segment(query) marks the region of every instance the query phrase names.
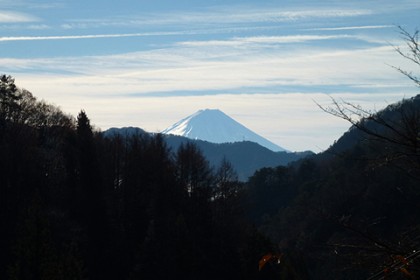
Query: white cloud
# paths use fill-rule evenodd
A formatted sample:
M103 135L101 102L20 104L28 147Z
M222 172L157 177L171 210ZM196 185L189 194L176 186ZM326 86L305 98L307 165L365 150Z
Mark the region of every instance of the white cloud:
M36 0L0 0L0 6L5 8L14 9L19 8L40 9L44 9L61 8L65 6L63 0L56 0L53 2L44 1Z
M293 7L279 8L277 7L269 9L235 7L231 8L215 8L200 12L180 12L145 14L141 14L129 16L123 16L107 18L72 19L61 25L66 29L82 29L93 28L116 27L135 27L142 28L146 26L194 26L194 29L202 27L220 27L234 24L251 23L278 23L293 22L301 20L332 18L340 18L364 16L373 14L373 11L368 9L357 9L335 8L328 9L322 8L304 8L300 7L294 8Z
M368 25L364 26L351 26L335 27L317 28L311 28L306 30L319 31L340 31L355 30L374 29L380 29L391 28L395 28L395 25Z
M175 47L171 49L165 49L124 54L120 55L39 59L0 59L0 62L8 73L27 71L42 73L50 73L53 77L47 84L36 76L30 80L30 89L41 91L52 91L55 87L68 94L74 92L101 96L121 94L149 94L165 92L193 92L229 90L250 87L281 89L286 86L339 86L344 85L365 88L393 86L400 86L405 80L396 71L386 64L399 66L408 70L407 62L395 53L391 46L352 50L343 50L311 48L257 50L253 49L233 49L228 46L212 47L206 44L202 46ZM59 75L54 73L69 73Z
M35 22L40 20L37 17L27 14L19 12L11 11L0 11L0 23L18 23Z
M340 39L357 38L356 36L344 35L290 35L288 36L263 36L243 37L239 37L228 40L221 40L199 41L188 41L179 43L179 45L184 46L200 47L205 46L228 46L226 47L235 46L240 46L246 44L272 44L295 43L300 43L309 41L322 40Z
M28 25L27 28L31 30L44 30L51 29L51 26L50 26L46 24L30 24L32 25ZM0 39L1 41L1 36Z
M287 22L310 18L331 18L352 17L372 14L372 11L363 9L307 9L300 7L299 8L286 10L277 8L266 10L265 9L239 10L235 8L231 9L221 10L215 12L180 14L173 16L168 15L166 21L169 23L181 21L182 22L208 22L227 23L274 22Z
M193 41L184 41L177 44L181 46L193 46L197 47L204 46L214 46L218 45L223 46L230 46L254 43L269 44L292 43L300 43L308 41L338 39L353 38L357 38L356 36L346 35L291 35L287 36L265 36L243 37L239 37L228 40ZM110 38L135 37L158 36L166 36L183 35L196 33L200 34L200 31L192 32L181 32L155 32L133 33L107 34L74 35L56 36L14 36L0 37L0 41L26 41L49 40L64 40L87 39ZM52 28L45 24L40 24L36 25L34 24L27 27L30 29L39 29L39 30Z
M27 41L48 40L62 40L87 39L110 38L135 37L154 36L172 35L176 35L178 33L170 32L158 32L156 33L138 33L116 34L105 34L83 35L77 35L55 36L20 36L0 37L0 41ZM35 30L37 28L45 28L49 26L43 25L39 26L33 26Z

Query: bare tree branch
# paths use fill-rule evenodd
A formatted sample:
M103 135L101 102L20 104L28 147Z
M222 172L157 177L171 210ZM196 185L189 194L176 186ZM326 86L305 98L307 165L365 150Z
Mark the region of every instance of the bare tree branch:
M409 60L415 64L415 65L420 66L420 53L419 34L419 30L417 30L412 34L400 26L399 27L400 33L402 37L405 41L409 52L405 52L399 47L394 47L395 51L403 57ZM402 68L393 66L393 68L400 72L411 80L418 86L420 86L420 78L414 74L410 71L403 70Z

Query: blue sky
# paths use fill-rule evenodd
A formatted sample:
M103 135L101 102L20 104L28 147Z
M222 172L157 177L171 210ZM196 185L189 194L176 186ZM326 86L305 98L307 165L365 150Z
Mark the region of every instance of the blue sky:
M395 26L400 25L410 32L420 27L420 0L389 1L230 1L162 1L54 1L0 0L0 72L14 76L18 85L29 90L37 97L58 105L65 111L75 115L83 108L95 125L103 130L110 127L137 126L150 131L160 131L182 118L203 108L218 108L254 131L289 150L311 150L318 152L327 148L349 128L347 123L322 112L315 103L329 105L329 97L342 98L374 110L396 101L416 95L420 91L407 79L395 71L391 65L414 71L419 71L395 52L394 47L405 45Z

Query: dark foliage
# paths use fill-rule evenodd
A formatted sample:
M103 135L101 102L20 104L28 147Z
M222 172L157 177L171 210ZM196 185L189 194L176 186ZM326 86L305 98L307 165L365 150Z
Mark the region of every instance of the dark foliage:
M171 150L176 151L182 145L189 143L194 143L209 162L212 167L218 168L221 162L225 159L229 161L236 171L240 181L245 182L258 170L265 167L270 167L285 166L294 161L313 155L311 151L301 152L274 152L256 143L248 141L229 143L224 143L218 144L200 140L193 140L185 137L172 135L163 135L165 141ZM125 127L123 128L113 128L109 129L104 132L104 137L110 137L118 134L122 136L128 136L138 134L148 134L143 129L131 127Z
M27 91L18 88L11 77L2 75L0 86L0 279L233 279L259 279L258 260L264 253L272 248L271 243L246 221L243 214L243 186L228 161L223 161L219 169L213 170L199 149L191 143L183 145L173 153L160 135L149 135L140 130L124 135L118 133L104 137L93 129L87 114L83 111L74 119L62 113L59 108L39 101Z
M104 135L93 129L87 114L82 110L75 119L62 113L58 108L36 99L29 92L16 87L13 78L2 75L0 81L0 274L0 279L366 279L401 279L418 277L420 254L419 159L420 97L404 101L360 121L326 152L287 166L261 168L243 184L228 158L221 158L219 164L213 166L197 145L190 142L181 143L173 150L163 136L148 134L141 130ZM265 262L263 256L276 256Z
M261 225L260 230L277 244L280 252L301 256L297 262L292 259L291 266L300 267L299 272L306 271L311 279L381 279L388 277L392 279L417 279L420 266L420 226L419 151L420 119L417 114L420 110L420 95L391 106L356 123L347 133L325 152L287 168L263 169L255 173L248 183L249 192L255 209L250 212L254 220Z

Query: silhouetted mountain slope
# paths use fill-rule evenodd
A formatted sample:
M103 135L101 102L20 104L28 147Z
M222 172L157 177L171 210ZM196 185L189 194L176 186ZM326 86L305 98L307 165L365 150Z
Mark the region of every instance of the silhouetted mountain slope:
M257 170L264 167L275 167L281 165L285 166L289 163L313 154L311 151L290 153L286 152L274 152L256 143L248 141L244 141L231 143L224 143L218 144L200 140L193 140L185 137L173 135L164 135L165 140L173 152L176 152L180 145L189 142L195 143L212 166L217 167L225 157L232 164L238 174L240 180L245 181ZM128 127L126 128L113 128L104 132L104 135L108 137L117 134L124 136L128 136L138 134L142 134L147 133L143 130L138 128Z
M389 105L384 109L372 114L370 117L362 119L357 125L363 129L360 129L353 125L336 141L323 153L317 155L320 158L327 158L332 156L341 154L358 145L363 145L367 144L374 145L378 145L387 142L388 146L392 142L400 142L404 145L403 143L409 141L410 136L409 128L405 127L410 125L409 122L416 122L415 118L418 118L420 114L420 95ZM390 139L380 139L381 135L388 137ZM409 145L411 143L405 143ZM411 120L407 118L412 118Z
M413 279L420 267L420 254L413 257L413 252L419 251L420 221L420 185L420 95L392 105L362 120L350 129L325 152L300 161L286 169L270 169L257 172L249 179L248 188L253 205L260 206L250 213L261 225L261 230L280 246L280 251L304 257L295 261L293 266L300 267L304 262L310 279L342 279L344 274L349 279L366 279L375 274L390 270L389 279L402 279L405 271L388 269L400 261L393 259L396 253L403 259L412 260L409 266L405 267ZM288 200L284 200L285 193L292 194Z
M169 146L175 151L181 144L189 141L193 141L198 146L205 156L213 166L218 166L224 157L231 162L237 172L240 179L243 180L247 180L255 171L264 167L275 167L280 165L284 166L292 162L313 154L311 151L290 153L286 152L274 152L256 143L247 141L217 144L199 140L193 140L180 136L168 135L165 138Z

